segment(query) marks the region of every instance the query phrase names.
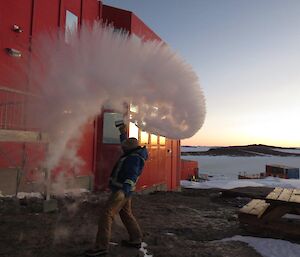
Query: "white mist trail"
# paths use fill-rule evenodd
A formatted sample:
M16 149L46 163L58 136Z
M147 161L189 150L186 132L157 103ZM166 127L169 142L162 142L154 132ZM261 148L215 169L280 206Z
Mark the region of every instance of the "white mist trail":
M115 32L113 28L104 26L100 23L94 23L93 28L83 25L79 34L68 38L68 44L66 44L64 34L44 35L33 43L33 60L30 75L31 84L38 85L42 105L35 112L34 118L37 126L48 132L51 140L46 167L51 169L56 166L62 157L66 157L69 147L76 149L77 143L67 143L79 136L81 127L90 119L101 112L101 108L106 105L121 113L126 113L124 103L133 103L138 106L139 112L133 115L133 119L138 125L148 132L165 136L169 138L180 139L191 137L202 127L205 117L205 100L197 76L190 66L166 45L157 41L150 41L144 42L135 36L130 36L121 32Z

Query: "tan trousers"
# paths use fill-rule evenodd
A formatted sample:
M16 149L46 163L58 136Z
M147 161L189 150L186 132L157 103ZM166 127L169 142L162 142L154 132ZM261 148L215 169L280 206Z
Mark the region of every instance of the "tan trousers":
M107 201L104 209L100 216L98 226L98 230L96 239L96 243L95 247L101 249L108 249L109 243L111 236L111 228L113 220L115 215L119 213L121 219L127 230L129 235L130 241L138 242L142 242L142 233L140 228L132 212L131 203L132 202L131 197L126 198L122 190L117 192L112 193Z

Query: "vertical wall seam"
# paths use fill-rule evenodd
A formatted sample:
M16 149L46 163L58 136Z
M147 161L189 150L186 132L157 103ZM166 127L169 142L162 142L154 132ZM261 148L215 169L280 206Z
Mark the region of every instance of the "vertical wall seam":
M83 19L83 0L81 0L80 9L80 27L82 25Z
M30 34L29 32L30 36L30 41L32 40L33 32L33 26L34 12L35 0L32 0L31 3L31 15L30 30ZM31 48L31 45L30 46Z
M102 3L101 1L98 1L98 19L101 20L102 20L102 15L103 17L102 12L103 8Z
M59 0L59 8L58 13L59 11L58 20L58 27L60 27L61 19L61 10L62 0Z

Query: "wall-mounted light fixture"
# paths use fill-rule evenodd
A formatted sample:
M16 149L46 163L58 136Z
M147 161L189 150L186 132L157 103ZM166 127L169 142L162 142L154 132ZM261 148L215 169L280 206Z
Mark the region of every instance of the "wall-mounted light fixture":
M22 57L22 52L13 48L5 48L6 51L8 55L12 56L13 57L19 58Z
M14 24L12 28L13 31L17 33L22 33L23 31L20 26L19 26L15 24Z

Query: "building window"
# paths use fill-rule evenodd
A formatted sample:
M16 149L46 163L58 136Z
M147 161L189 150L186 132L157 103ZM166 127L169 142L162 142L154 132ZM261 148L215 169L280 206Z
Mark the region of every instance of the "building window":
M153 134L151 134L151 144L153 145L157 145L158 143L158 136Z
M76 33L77 33L78 27L78 17L74 14L71 12L67 10L66 13L65 33L65 41L66 43L70 43L70 39L71 39L73 34Z
M162 136L160 136L159 139L160 145L164 146L166 143L166 138Z
M138 139L139 129L134 123L130 122L129 125L129 137L133 137L137 139Z
M146 132L145 131L141 131L140 139L140 143L143 144L148 144L149 142L149 134Z
M112 113L106 112L104 113L103 122L103 143L106 144L119 144L120 142L120 133L118 128L116 127L115 126L115 121L121 120L123 119L123 115L119 113Z

